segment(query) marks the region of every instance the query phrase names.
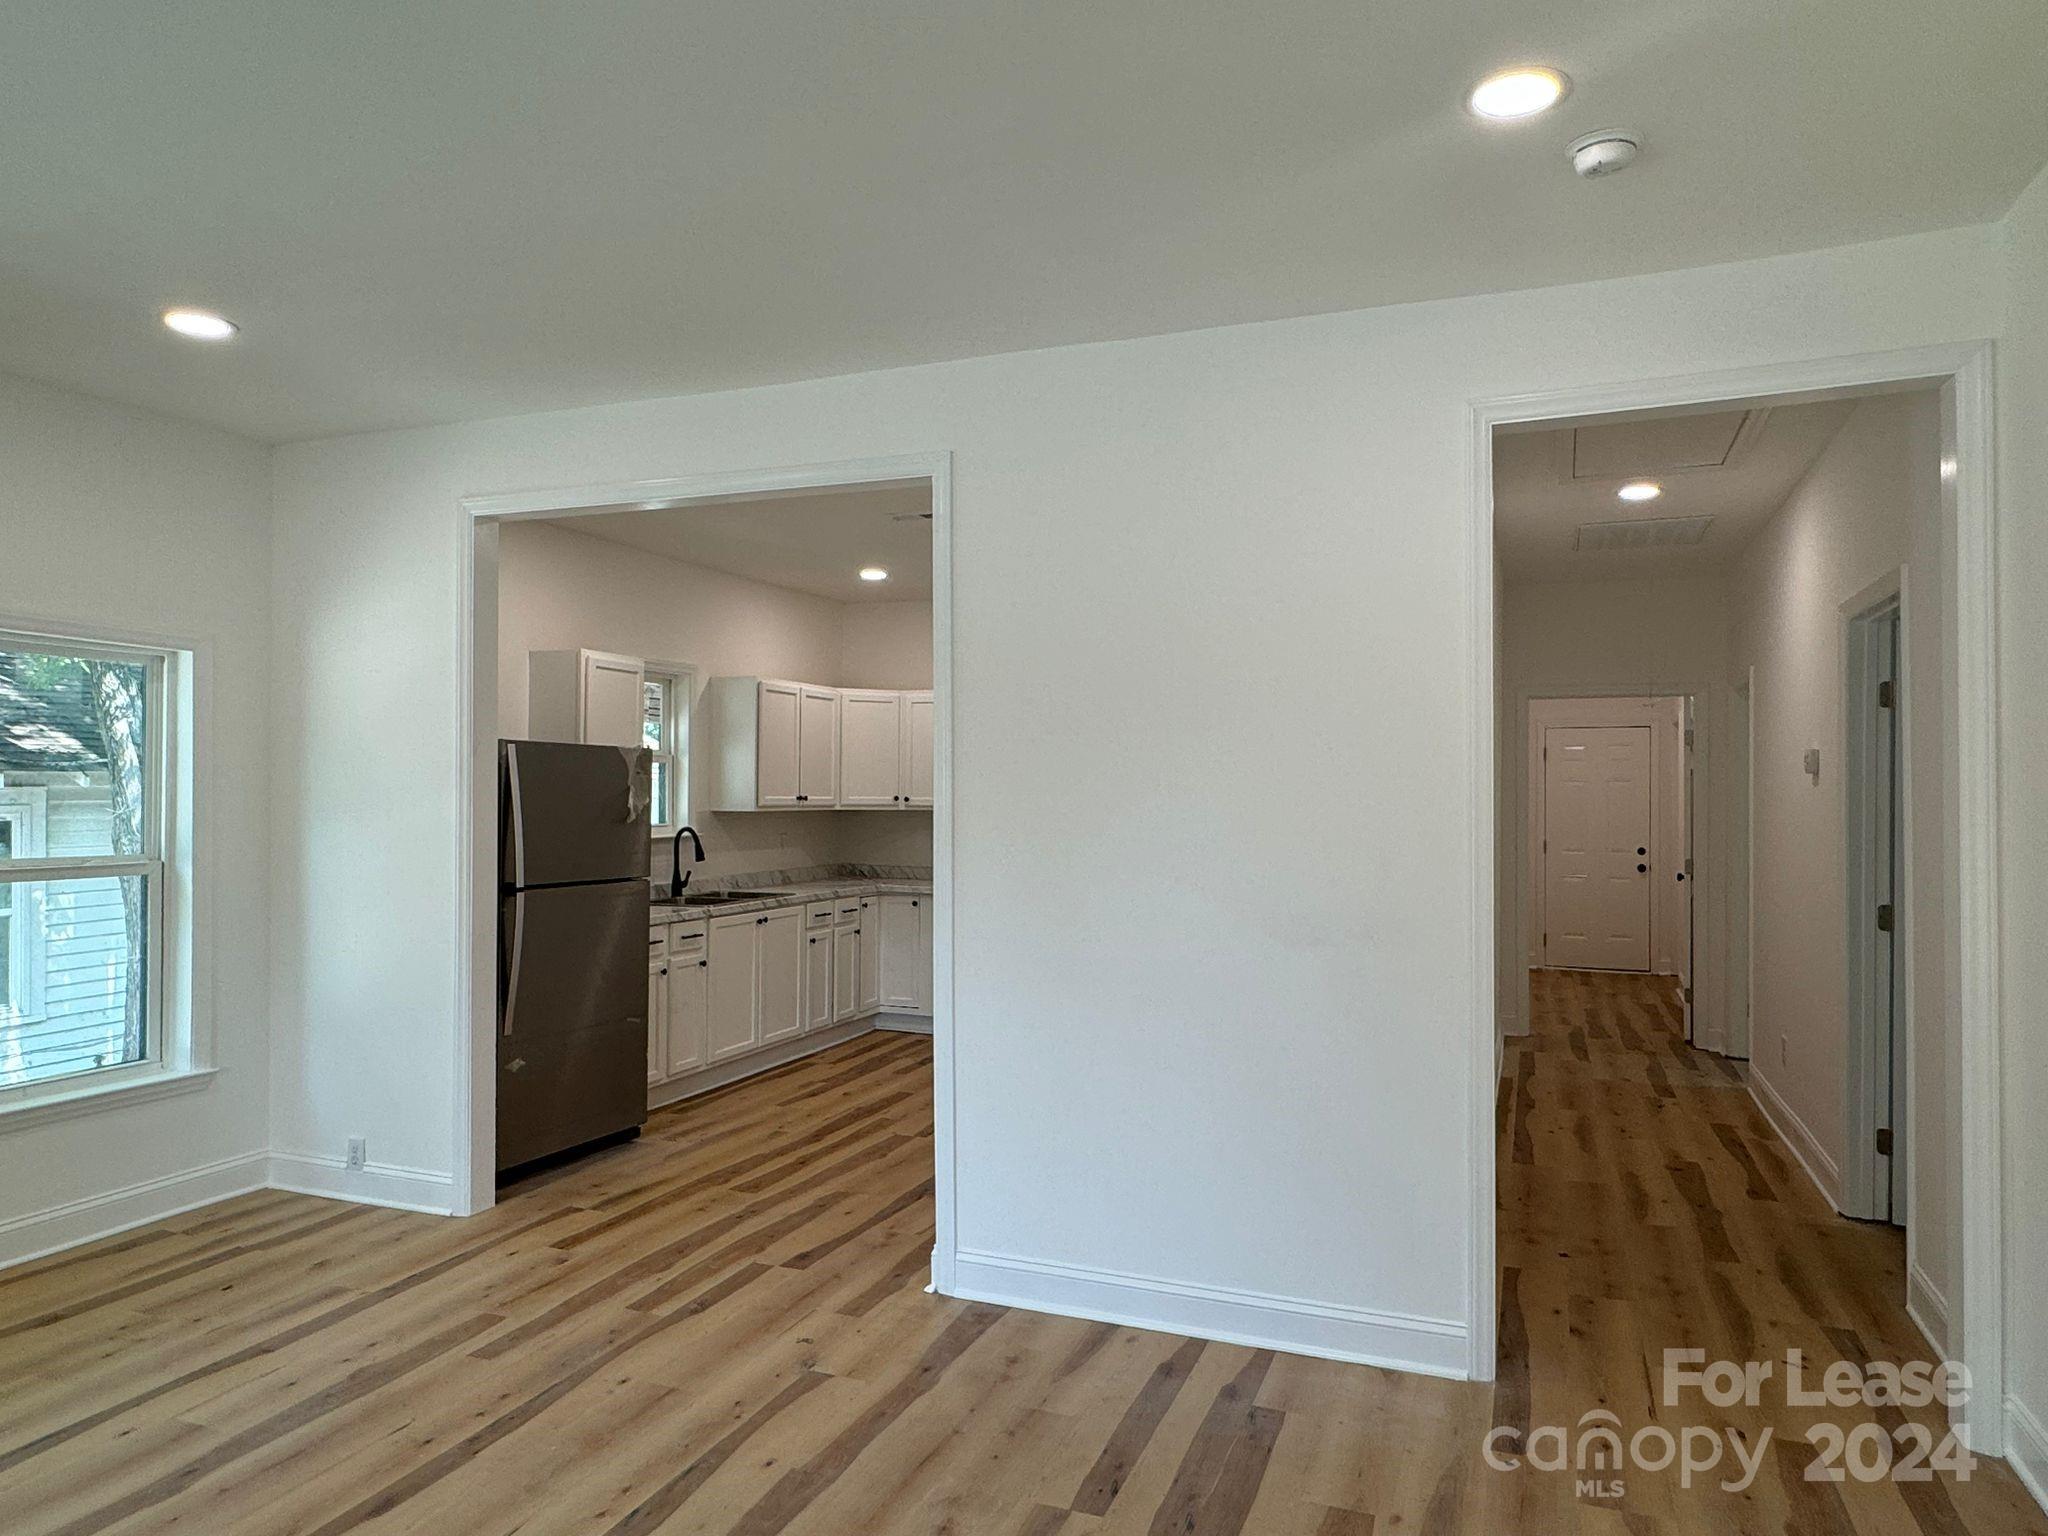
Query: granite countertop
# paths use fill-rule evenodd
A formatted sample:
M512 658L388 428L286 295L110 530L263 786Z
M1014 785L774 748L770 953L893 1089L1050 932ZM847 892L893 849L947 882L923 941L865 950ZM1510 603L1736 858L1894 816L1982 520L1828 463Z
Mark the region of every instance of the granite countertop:
M933 888L930 879L882 878L851 878L835 880L793 883L774 887L774 895L752 894L713 904L668 904L663 893L650 904L650 925L666 926L709 918L748 914L828 900L882 894L931 895ZM757 889L741 885L741 889Z

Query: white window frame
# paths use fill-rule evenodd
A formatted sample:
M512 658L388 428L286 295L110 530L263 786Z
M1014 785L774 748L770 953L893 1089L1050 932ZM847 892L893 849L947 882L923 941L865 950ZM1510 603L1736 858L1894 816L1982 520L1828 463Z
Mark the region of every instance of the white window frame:
M0 649L140 663L145 669L145 763L142 851L137 855L74 855L0 861L0 880L41 890L56 881L141 875L147 878L145 1054L138 1060L0 1088L0 1132L204 1086L212 1077L210 1016L195 1012L195 974L200 945L194 931L197 851L193 817L201 653L150 637L90 634L0 619Z
M668 763L671 788L670 802L673 819L651 824L651 838L658 840L671 837L679 827L690 822L690 727L697 670L692 664L647 660L643 662L643 681L665 685L667 702L664 724L664 747L652 755L652 761Z
M0 1017L12 1008L20 1021L39 1022L45 1009L45 944L32 941L42 930L42 881L7 882L13 892L9 938L9 978L20 1000L0 995ZM47 823L47 791L41 787L0 785L0 820L11 822L15 829L10 845L17 856L40 857L46 849Z

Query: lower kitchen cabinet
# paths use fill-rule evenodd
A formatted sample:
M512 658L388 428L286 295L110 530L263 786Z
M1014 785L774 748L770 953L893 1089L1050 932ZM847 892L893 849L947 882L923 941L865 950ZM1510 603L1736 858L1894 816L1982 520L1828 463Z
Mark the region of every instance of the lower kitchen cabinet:
M844 898L675 924L650 935L648 983L648 1081L651 1089L667 1085L664 1103L691 1091L686 1080L701 1077L707 1087L745 1074L744 1057L763 1052L763 1067L791 1059L791 1050L769 1051L804 1037L879 1014L929 1015L932 1009L930 899L922 895L888 894Z
M880 897L860 898L859 932L860 936L856 1012L863 1014L878 1012L881 1006L881 939L882 927L879 902Z
M665 981L666 1053L664 1077L678 1077L708 1065L708 941L702 926L691 929L671 928Z
M758 960L760 926L754 914L712 919L708 934L709 983L707 1061L714 1064L752 1051L760 1045L759 969Z
M648 1040L648 1081L650 1085L664 1081L667 1075L668 1005L668 971L665 941L651 941L648 974L648 999L646 1016Z
M804 1031L809 1032L829 1026L834 1020L834 933L828 925L811 928L805 935L805 972Z
M930 1013L932 1008L932 954L928 899L921 896L885 894L875 898L880 910L880 1009L893 1012Z

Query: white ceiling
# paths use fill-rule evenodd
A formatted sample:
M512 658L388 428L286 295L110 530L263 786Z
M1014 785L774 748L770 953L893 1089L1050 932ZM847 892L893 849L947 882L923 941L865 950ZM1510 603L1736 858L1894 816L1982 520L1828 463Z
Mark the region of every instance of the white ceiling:
M510 5L498 0L369 5L309 0L8 0L0 70L0 356L8 369L276 439L731 387L931 360L1712 263L1998 218L2048 155L2040 88L2048 5L2027 0L1472 0L1298 6L1191 0L1178 5L798 0ZM1533 58L1564 67L1577 86L1558 111L1528 124L1478 124L1461 109L1466 88L1491 66ZM1577 133L1614 125L1648 135L1639 166L1603 183L1573 178L1563 148ZM154 314L173 302L217 306L245 326L238 343L209 349L163 334Z
M625 510L549 520L553 525L657 555L844 602L882 603L932 598L932 568L929 482L906 486L867 487L753 497L657 510ZM857 577L860 567L877 564L890 572L886 582L866 583Z
M1595 579L1692 573L1725 568L1786 500L1852 411L1852 398L1809 403L1620 414L1557 429L1498 433L1493 447L1496 544L1504 577L1513 580ZM1712 516L1705 540L1692 546L1588 551L1573 547L1581 523ZM1629 503L1618 499L1619 486L1638 477L1661 483L1663 494L1650 502Z

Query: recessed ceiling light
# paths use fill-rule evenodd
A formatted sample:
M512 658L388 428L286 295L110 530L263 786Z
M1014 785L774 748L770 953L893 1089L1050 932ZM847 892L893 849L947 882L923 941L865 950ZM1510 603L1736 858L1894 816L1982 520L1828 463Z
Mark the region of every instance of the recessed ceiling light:
M161 317L163 324L172 330L189 338L208 341L220 341L232 338L238 333L239 327L221 315L207 310L180 307L164 311Z
M885 568L874 566L860 568L859 575L860 579L865 582L880 582L888 579L889 573Z
M1468 99L1470 110L1482 117L1498 120L1520 119L1535 115L1555 105L1569 90L1569 79L1557 70L1540 66L1517 66L1488 75L1472 91Z
M1626 484L1619 488L1617 493L1620 499L1630 502L1644 502L1658 498L1662 493L1662 487L1655 482L1639 481Z

